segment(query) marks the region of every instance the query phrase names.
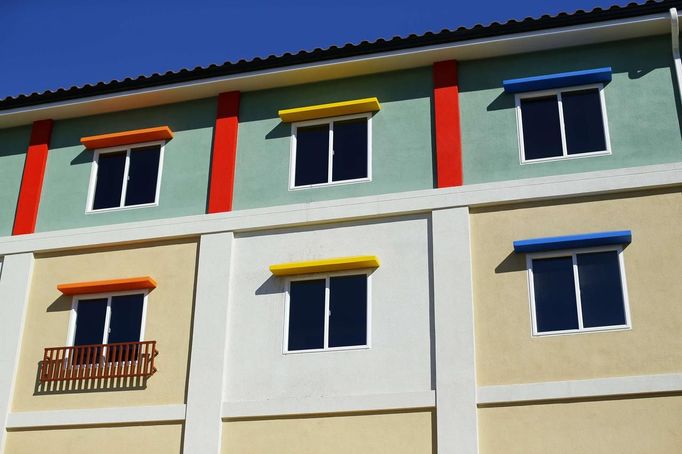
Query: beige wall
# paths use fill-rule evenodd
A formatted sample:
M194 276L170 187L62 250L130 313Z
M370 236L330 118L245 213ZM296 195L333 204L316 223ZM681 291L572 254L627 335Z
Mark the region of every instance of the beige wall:
M230 421L223 424L223 454L321 454L377 453L398 454L424 454L433 452L432 431L435 427L433 413L429 411L393 413L302 417L261 420Z
M477 376L479 385L490 385L631 375L682 372L682 246L682 194L677 190L630 194L621 199L605 197L507 206L496 209L473 210L471 220L475 317ZM632 229L633 241L623 252L627 279L632 330L554 336L532 337L525 255L513 253L512 241L520 239L623 229Z
M645 398L604 401L563 403L479 409L479 432L480 454L559 454L564 453L617 454L679 454L682 450L682 396Z
M5 454L35 454L39 453L62 454L124 454L172 454L181 452L182 424L169 424L167 425L153 425L77 428L61 429L14 431L8 432L6 439Z
M66 253L57 253L37 257L33 274L13 403L11 411L23 411L184 403L193 302L197 243L194 239L180 241ZM156 340L159 353L156 362L158 372L148 380L146 389L127 389L110 392L106 390L83 390L75 392L43 392L36 389L38 362L43 358L43 348L64 346L66 342L72 298L63 296L55 287L61 283L132 277L150 275L157 281L157 287L148 295L145 340Z

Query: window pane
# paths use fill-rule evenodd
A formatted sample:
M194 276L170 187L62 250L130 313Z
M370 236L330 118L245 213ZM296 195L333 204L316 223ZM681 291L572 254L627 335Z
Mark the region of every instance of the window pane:
M558 257L558 258L536 259L532 260L533 281L534 289L537 331L542 332L579 329L575 291L572 257Z
M93 205L93 209L100 209L120 206L120 202L126 158L126 151L121 152L99 154L97 169L97 177L95 193Z
M618 253L614 251L578 254L577 259L582 306L583 322L585 327L591 327L621 325L625 325L626 321Z
M588 90L574 91L562 93L562 100L567 146L568 154L579 154L606 150L606 142L603 125L603 121L600 97L597 88Z
M559 113L557 96L553 96L528 99L521 99L521 106L524 149L525 159L527 160L563 156Z
M106 314L107 302L107 298L97 298L99 299L78 300L74 346L83 345L102 344L103 340L104 328Z
M131 150L130 159L128 182L125 201L125 206L149 203L155 202L160 155L160 146L140 148Z
M108 343L135 342L139 341L141 328L144 297L142 293L132 295L122 295L112 297L110 325Z
M329 337L329 347L367 345L367 275L359 275L335 277L330 278L330 308Z
M329 124L306 127L298 127L296 135L296 141L295 186L299 186L322 183L326 183L328 179L329 147Z
M313 280L291 282L290 289L288 351L324 348L325 303L325 279Z
M368 140L367 118L365 118L351 120L334 122L333 164L332 177L332 181L338 181L362 178L366 178L368 175L367 171L368 167L368 152L367 148Z

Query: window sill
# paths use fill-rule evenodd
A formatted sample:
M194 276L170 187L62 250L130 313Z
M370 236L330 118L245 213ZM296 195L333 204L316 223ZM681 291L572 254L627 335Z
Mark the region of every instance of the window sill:
M87 209L85 212L86 215L93 214L112 212L125 211L139 209L144 208L159 207L158 201L153 203L141 204L137 205L118 207L107 208L94 210L92 209Z
M368 350L371 348L370 345L362 345L360 346L354 346L338 347L315 349L302 350L284 351L283 352L284 355L294 354L309 353L313 353L336 352L341 351L364 350Z
M571 335L576 335L590 333L606 332L619 331L627 331L633 328L629 325L617 325L615 326L586 328L574 330L550 331L548 332L533 333L531 337L549 337Z
M371 178L358 178L360 179L345 180L325 183L321 183L309 185L301 186L290 186L288 191L297 191L309 189L314 188L320 188L345 185L359 183L365 183L373 181Z
M541 163L561 161L601 156L607 156L612 155L611 150L600 151L594 152L577 154L562 156L529 160L521 160L520 164L523 165Z

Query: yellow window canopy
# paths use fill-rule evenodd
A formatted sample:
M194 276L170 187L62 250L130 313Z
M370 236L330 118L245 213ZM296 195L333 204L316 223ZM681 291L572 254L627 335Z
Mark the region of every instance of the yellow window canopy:
M125 291L135 290L154 289L157 285L156 281L151 276L144 276L140 277L95 281L61 284L56 287L63 295L76 295Z
M162 140L169 140L173 137L173 133L168 126L161 126L151 128L141 129L112 133L83 137L80 140L83 145L89 149L105 148L110 147Z
M346 115L370 112L375 112L381 109L378 99L376 97L316 105L289 109L279 110L278 114L283 122L291 122L308 120L336 116Z
M286 263L271 265L270 270L274 275L279 276L296 275L336 271L370 268L376 268L380 266L380 262L376 256L352 256L346 257L307 261Z

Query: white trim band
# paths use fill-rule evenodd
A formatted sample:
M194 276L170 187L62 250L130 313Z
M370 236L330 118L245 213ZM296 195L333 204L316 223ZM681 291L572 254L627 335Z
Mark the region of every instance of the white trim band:
M365 219L428 212L432 210L465 206L476 207L584 196L682 185L682 163L664 164L623 169L460 186L455 188L433 189L327 201L244 210L209 215L205 214L175 218L63 230L0 238L0 256L25 252L41 252L153 240L197 236L203 234L230 231L239 232Z
M521 384L488 386L479 387L477 393L477 405L482 406L493 406L497 405L554 400L563 400L608 397L659 393L682 392L682 374L662 374L660 375L649 375L592 379Z
M222 407L222 419L255 418L273 416L335 413L346 412L359 412L430 408L435 407L435 391L425 391L423 392L393 393L364 395L311 398L294 398L267 400L263 401L223 402Z
M9 413L7 423L7 430L18 429L48 427L83 426L121 424L181 422L185 420L185 405L180 403L175 405L142 406L136 407L104 408L19 412Z

